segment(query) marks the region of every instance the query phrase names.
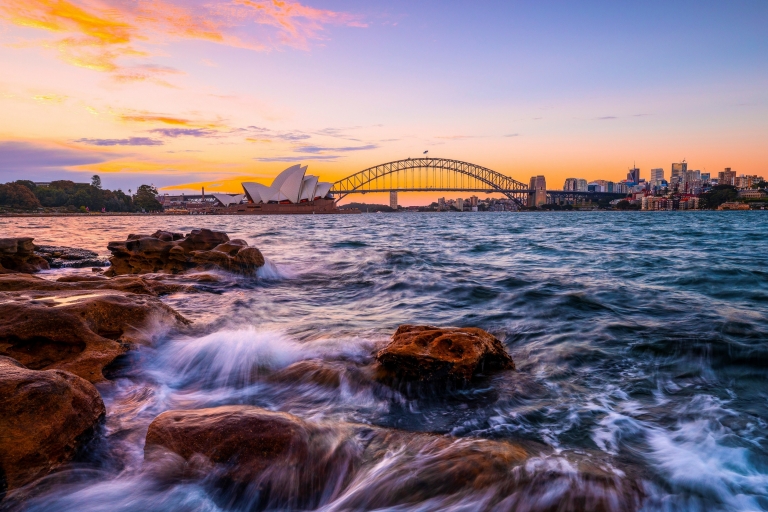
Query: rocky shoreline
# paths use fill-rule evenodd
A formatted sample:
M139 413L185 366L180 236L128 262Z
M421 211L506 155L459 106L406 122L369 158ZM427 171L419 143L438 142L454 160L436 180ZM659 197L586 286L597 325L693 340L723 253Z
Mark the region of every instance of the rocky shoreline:
M641 508L644 492L639 481L607 471L587 455L572 454L571 461L579 472L570 474L540 468L536 460L548 448L529 442L456 437L346 422L315 421L254 406L234 404L191 410L168 410L155 417L146 433L145 460L167 479L204 480L231 497L231 508L262 509L312 509L334 500L337 510L397 507L464 490L482 493L502 511L525 505L527 510L633 510ZM0 239L0 411L0 499L20 509L39 479L62 468L97 437L108 413L96 386L110 385L108 368L135 347L154 345L165 333L185 333L200 328L162 301L163 295L206 293L199 283L212 278L203 272L220 271L253 278L265 263L262 253L242 240L230 240L225 233L202 229L186 234L159 231L151 235L129 235L125 241L109 243L110 267L104 274L66 276L54 281L31 275L54 265L41 254L60 259L66 254L81 254L86 262L94 253L35 247L31 238ZM515 364L500 340L479 328L446 328L424 325L402 325L366 364L306 359L266 376L267 381L317 384L334 392L349 373L361 384L412 393L441 393L487 379L489 375L515 371ZM374 496L355 483L376 474L383 490ZM381 470L393 452L411 462L391 472ZM551 486L557 487L568 506L564 508L546 499Z

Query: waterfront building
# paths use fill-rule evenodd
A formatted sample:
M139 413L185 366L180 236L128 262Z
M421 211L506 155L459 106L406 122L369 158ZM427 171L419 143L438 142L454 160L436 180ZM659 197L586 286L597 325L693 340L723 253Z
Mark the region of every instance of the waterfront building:
M533 191L529 193L528 206L537 207L547 203L546 184L546 178L542 175L536 176L530 178L530 189Z
M246 198L252 203L266 203L295 204L327 198L333 184L328 182L319 182L317 176L305 175L308 166L297 164L284 170L275 178L270 186L252 182L246 182L242 183Z
M739 190L738 195L739 198L750 199L765 199L768 195L764 190L754 189L742 189L744 190Z
M655 186L659 184L659 182L663 181L665 177L664 176L664 168L655 168L650 170L650 180L651 184Z
M444 197L442 197L438 199L438 210L440 211L444 211L446 208L446 201Z
M245 198L245 194L231 194L216 193L211 194L217 203L217 206L221 206L226 207L233 205L240 204L243 200Z
M588 183L586 179L577 179L577 191L583 192L587 191L587 187Z
M462 198L458 198L456 202L456 208L460 211L464 211L464 201Z
M398 202L397 191L391 191L390 194L390 208L397 210L398 208Z
M579 181L575 178L567 178L565 181L563 188L563 191L576 191L577 189L577 181Z

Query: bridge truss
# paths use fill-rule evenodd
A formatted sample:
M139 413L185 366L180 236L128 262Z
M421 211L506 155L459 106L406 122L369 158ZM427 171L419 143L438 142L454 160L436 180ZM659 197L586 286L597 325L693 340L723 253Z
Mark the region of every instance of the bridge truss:
M462 161L438 158L411 158L382 164L366 169L334 183L331 190L337 202L352 193L403 192L459 192L500 193L522 205L526 204L530 191L529 186L490 169Z

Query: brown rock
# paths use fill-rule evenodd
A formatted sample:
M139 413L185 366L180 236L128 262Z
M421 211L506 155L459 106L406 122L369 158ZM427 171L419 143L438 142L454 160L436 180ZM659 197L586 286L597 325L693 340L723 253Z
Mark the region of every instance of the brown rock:
M0 355L11 356L33 370L60 369L69 371L92 382L104 381L103 368L128 349L131 344L148 344L152 342L152 328L158 326L170 328L190 323L155 297L111 290L99 290L87 291L68 291L43 292L37 291L0 293Z
M221 269L244 274L253 274L260 267L264 265L264 258L258 249L250 247L242 240L230 240L225 233L204 229L196 229L185 236L175 233L159 231L150 236L131 234L125 242L109 242L108 247L112 254L110 261L112 266L105 274L111 276L126 274L140 274L158 272L175 274L194 269L201 270Z
M35 246L31 237L23 237L21 238L0 238L0 274L12 272L33 273L50 268L48 262L43 258L34 253Z
M94 386L82 378L61 370L34 371L7 357L0 357L0 452L0 494L4 486L9 490L16 489L49 472L57 466L71 459L80 445L85 441L105 412L103 401Z
M145 455L151 459L164 449L173 452L194 463L197 457L202 456L217 467L220 477L232 482L249 486L255 491L264 491L271 503L286 507L315 507L322 495L338 493L343 487L351 473L352 466L359 458L356 442L348 436L348 432L305 422L294 416L250 406L226 406L217 408L188 411L168 411L155 418L149 427L146 439Z
M156 296L179 292L195 292L196 290L193 286L176 283L171 283L158 279L152 279L136 276L120 276L110 279L102 276L86 275L66 276L53 281L26 274L15 273L13 274L0 274L0 292L21 291L65 291L88 290L113 290L145 295Z
M450 381L463 382L470 381L476 373L492 370L514 369L514 363L501 342L490 334L480 328L441 328L430 326L403 325L398 328L389 344L377 353L376 359L388 373L399 379L421 381Z

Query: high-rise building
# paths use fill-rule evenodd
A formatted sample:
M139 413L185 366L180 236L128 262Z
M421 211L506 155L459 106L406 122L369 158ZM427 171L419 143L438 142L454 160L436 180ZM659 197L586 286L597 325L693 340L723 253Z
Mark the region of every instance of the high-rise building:
M718 184L721 185L725 184L726 185L733 185L736 177L736 172L731 170L731 168L725 168L724 171L718 173Z
M441 211L445 210L446 208L446 202L444 197L438 199L438 210Z
M566 191L577 191L578 189L578 182L579 180L575 178L567 178L564 185L563 190Z
M456 208L460 211L464 211L464 201L462 198L458 198L456 202Z
M471 196L469 200L470 204L470 207L477 207L478 205L478 197L476 196Z
M390 207L395 210L399 209L398 208L398 202L397 191L391 191L390 194Z
M628 174L627 175L627 181L637 184L640 182L640 169L637 168L633 166L633 168L629 170Z
M701 180L705 182L709 182L711 178L711 174L709 173L701 173Z
M587 189L588 183L586 179L577 179L577 191L585 192Z
M538 176L531 177L530 182L530 186L531 192L529 193L528 206L538 207L547 203L546 184L545 176L540 175Z
M650 170L650 180L652 185L656 185L664 180L664 168L655 168Z
M682 177L687 170L687 163L684 161L680 163L672 163L671 174L671 179L678 178L676 182L682 181Z

